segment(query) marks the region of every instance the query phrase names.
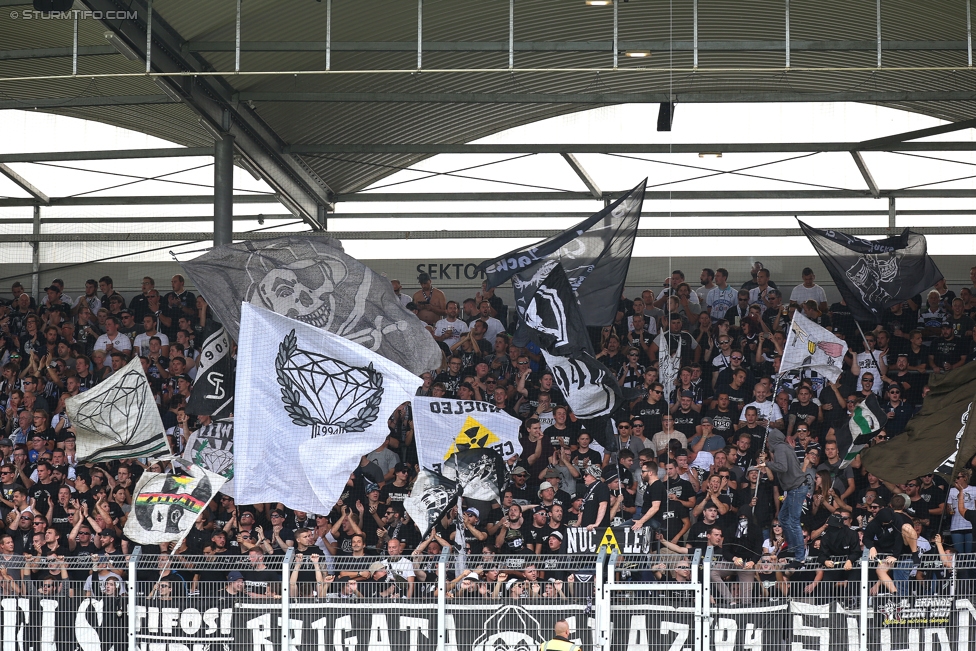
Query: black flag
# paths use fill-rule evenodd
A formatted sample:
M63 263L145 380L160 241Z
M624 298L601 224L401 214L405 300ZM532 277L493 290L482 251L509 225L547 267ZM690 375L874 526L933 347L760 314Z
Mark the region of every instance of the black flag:
M616 439L608 426L610 415L615 412L622 400L621 390L613 373L605 366L584 350L569 357L553 355L543 349L543 354L557 386L563 394L573 412L593 439L608 451L615 451L617 447Z
M519 325L513 341L517 346L524 346L530 340L552 353L562 355L590 349L590 341L577 299L560 262L549 260L538 266L533 274L519 274L513 277L513 281L519 318Z
M930 392L924 399L921 411L910 420L904 433L887 442L862 451L862 464L869 471L883 480L898 484L913 478L936 472L948 475L956 465L965 466L976 452L976 429L970 416L976 392L976 364L967 364L946 374L933 374L929 381Z
M426 538L430 531L444 515L449 510L456 504L460 491L458 484L431 470L422 467L415 481L410 494L404 501L404 508L411 517L421 533L421 538Z
M860 321L877 322L888 307L911 298L935 284L943 275L926 251L926 241L924 235L906 229L899 235L877 240L865 240L834 230L817 230L799 221L804 233L813 245L855 318Z
M226 418L232 414L235 385L234 361L231 356L231 347L229 335L224 327L218 323L208 321L209 326L202 345L196 378L185 410L190 414L211 416L215 419Z
M627 275L640 217L647 179L599 212L568 230L534 245L515 250L497 258L482 262L477 269L486 272L488 287L497 287L517 274L530 278L539 264L548 259L561 262L571 285L577 294L586 326L602 326L613 322Z
M442 466L444 477L457 483L460 493L464 498L489 502L500 500L507 478L507 466L500 452L491 448L471 448L464 450L460 450L451 456Z

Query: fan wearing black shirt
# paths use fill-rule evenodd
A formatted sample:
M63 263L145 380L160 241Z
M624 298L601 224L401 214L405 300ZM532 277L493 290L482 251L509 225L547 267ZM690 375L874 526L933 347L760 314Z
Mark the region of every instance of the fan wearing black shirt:
M588 465L583 473L584 485L582 514L579 525L591 531L598 527L606 527L609 523L609 507L610 493L608 487L602 481L602 470L598 464Z
M401 462L394 467L394 481L386 484L381 491L380 496L380 501L388 505L395 504L401 504L410 494L409 480L410 476L410 467L408 464Z
M712 419L713 433L719 435L728 443L732 443L738 421L738 413L735 413L731 407L730 398L727 391L722 391L718 394L715 406L711 409L707 411L706 416Z
M696 435L698 426L701 420L701 415L698 410L694 408L694 393L690 391L684 391L681 395L677 407L673 410L674 425L674 429L684 434L688 440Z
M728 369L720 374L718 382L717 391L726 393L729 397L730 407L738 419L744 405L752 401L753 397L752 392L748 387L749 373L743 368L739 368L729 372L729 380L728 384L722 384L722 374L726 373ZM735 351L732 356L733 362L742 360L735 360L743 354L739 351Z
M820 429L819 425L822 420L822 413L819 405L812 401L813 396L812 390L803 384L797 391L797 400L790 403L787 427L787 434L792 434L796 427L801 424L806 424L814 437L819 437Z
M655 382L649 386L647 397L634 403L631 408L631 416L640 416L644 422L645 428L645 432L655 433L661 430L661 424L663 415L668 412L668 404L663 398L663 386L660 382Z
M690 482L680 478L678 465L672 461L668 461L666 468L667 478L664 483L667 497L661 508L660 518L662 522L662 534L665 539L675 543L687 532L690 527L689 510L695 506L695 492Z
M953 324L948 321L944 321L941 326L941 337L932 341L929 357L929 369L935 373L945 373L961 366L965 363L968 350L966 343L956 336L953 328Z

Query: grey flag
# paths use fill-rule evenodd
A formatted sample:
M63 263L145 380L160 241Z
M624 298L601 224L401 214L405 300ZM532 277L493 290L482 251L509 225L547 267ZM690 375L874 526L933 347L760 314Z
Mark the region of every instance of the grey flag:
M511 251L497 258L482 262L478 267L485 272L489 286L496 287L518 274L524 279L532 277L537 267L547 259L560 262L573 289L577 294L584 319L587 326L602 326L613 323L626 279L640 218L647 179L612 204L566 231L534 245ZM516 296L526 304L516 306L523 310L532 295L524 292Z
M421 321L399 303L388 280L343 252L341 244L337 239L305 236L289 236L271 240L237 243L214 248L204 255L181 264L233 338L238 340L242 301L337 334L358 343L418 375L440 366L442 355L440 349Z

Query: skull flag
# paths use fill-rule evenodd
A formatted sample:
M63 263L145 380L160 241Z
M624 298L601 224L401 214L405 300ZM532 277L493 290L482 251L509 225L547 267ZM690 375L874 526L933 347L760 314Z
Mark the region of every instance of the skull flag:
M205 335L199 358L196 378L187 404L186 412L197 415L208 415L214 418L222 418L230 416L233 411L234 383L234 361L231 356L231 344L226 329L218 324L214 324Z
M899 235L877 240L864 240L839 231L815 229L800 221L801 228L817 252L855 318L861 321L876 323L888 307L911 298L935 284L944 277L933 260L928 256L925 236L907 229Z
M249 304L243 304L236 392L237 406L234 427L234 485L238 503L281 502L293 509L314 513L328 513L342 494L350 474L359 466L361 458L381 446L389 434L387 418L401 404L411 399L421 384L420 378L394 363L345 338Z
M482 262L477 268L485 273L490 287L497 287L517 274L525 278L531 277L539 264L546 260L554 260L560 262L573 289L577 294L585 323L589 326L602 326L613 322L628 272L640 218L647 179L604 209L569 229L539 243L509 252L500 257ZM527 302L531 294L517 291L516 298Z
M91 463L122 459L153 456L169 450L162 422L140 359L137 355L126 366L112 374L108 379L89 390L66 400L66 412L76 434L77 455L79 463Z
M224 478L198 466L190 465L187 470L190 476L180 476L162 473L144 472L135 487L132 511L124 527L125 536L139 544L154 545L167 542L175 542L177 548L193 526L199 515L224 484Z
M249 303L349 339L419 375L441 365L442 353L422 322L399 303L389 281L345 253L339 240L324 237L288 236L265 241L238 243L216 247L204 255L181 264L233 338L238 341L242 302Z

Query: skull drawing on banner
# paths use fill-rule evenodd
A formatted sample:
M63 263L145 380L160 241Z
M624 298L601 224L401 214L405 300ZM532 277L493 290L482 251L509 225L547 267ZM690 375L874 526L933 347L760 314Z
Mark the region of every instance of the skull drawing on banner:
M538 620L522 607L514 605L506 605L501 608L485 622L482 633L473 644L473 651L528 651L538 648L545 640Z
M361 324L371 280L367 274L353 273L343 259L342 249L333 241L304 241L299 243L288 242L283 245L276 243L253 250L246 264L246 270L251 282L245 296L247 302L314 326L325 329L373 348L382 340L382 335L370 324ZM356 331L365 325L365 331Z
M257 295L265 306L277 313L320 328L326 328L335 313L335 304L332 295L338 285L342 283L346 275L346 267L340 260L327 259L325 260L298 260L284 267L273 269L267 273L257 285Z

